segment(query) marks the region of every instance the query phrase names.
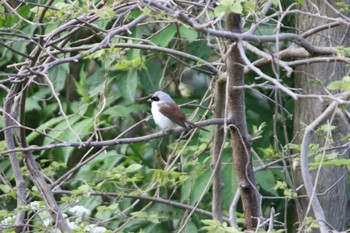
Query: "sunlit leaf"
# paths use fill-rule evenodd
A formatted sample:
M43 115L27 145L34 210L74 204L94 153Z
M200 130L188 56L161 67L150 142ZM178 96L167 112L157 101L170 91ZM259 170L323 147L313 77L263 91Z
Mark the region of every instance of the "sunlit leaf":
M332 82L328 84L327 88L330 90L337 90L346 91L350 91L350 76L344 76L342 80L337 80Z
M238 1L234 3L233 6L230 7L231 12L238 14L242 14L243 10L243 7L240 1Z
M174 37L176 33L176 26L175 24L171 24L164 29L155 35L151 38L151 41L157 45L161 46L162 47L167 47L170 42Z
M142 169L142 165L140 164L133 164L128 167L126 169L127 172L134 172L140 169L141 167Z
M11 189L8 185L2 184L0 184L0 190L4 193L6 194L7 193L11 191Z

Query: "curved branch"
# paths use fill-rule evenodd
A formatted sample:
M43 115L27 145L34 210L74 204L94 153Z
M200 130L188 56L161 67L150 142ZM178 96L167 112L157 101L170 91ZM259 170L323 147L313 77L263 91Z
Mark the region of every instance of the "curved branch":
M246 65L250 68L261 77L266 80L272 83L278 88L282 91L289 95L291 97L296 100L298 98L296 94L287 88L283 85L277 80L269 76L264 73L259 69L252 64L247 57L244 50L242 43L237 43L237 46L241 55L242 58Z
M114 36L123 32L131 31L129 30L134 27L139 23L146 19L148 17L144 15L141 15L135 19L131 22L122 26L122 27L115 29L110 31L106 37L96 46L93 47L86 51L82 54L78 54L78 55L71 57L59 59L36 67L34 68L39 69L48 69L57 65L70 62L75 62L81 59L86 56L91 54L107 46L107 45Z
M191 54L180 51L173 49L166 48L153 45L137 44L124 43L120 43L112 44L108 43L102 48L132 48L148 50L156 51L164 53L166 53L178 56L197 62L206 67L211 71L213 75L220 73L221 71L219 70L214 66L210 63L205 60ZM60 51L66 53L76 52L88 50L94 48L91 46L79 46L81 47L65 48L59 48ZM51 53L55 55L55 52Z
M309 163L308 159L309 155L309 149L311 134L315 129L335 111L338 105L337 101L329 105L325 111L309 125L306 127L301 146L300 160L301 164L301 170L304 186L306 190L312 206L315 216L319 222L321 227L320 229L322 233L325 233L329 231L328 227L325 223L326 219L324 212L320 203L315 193L315 188L313 183L311 179L309 168Z
M325 47L315 46L307 40L302 36L296 34L290 33L282 33L277 35L259 36L255 35L251 35L243 33L242 34L228 31L220 31L209 28L198 23L195 19L191 18L185 14L181 11L175 11L162 5L155 1L149 0L144 0L144 2L155 7L156 9L164 11L169 15L187 24L193 28L208 35L214 36L227 39L231 39L235 41L249 41L261 43L262 42L290 41L294 42L300 46L305 48L309 53L314 54L336 54L336 49L329 47Z

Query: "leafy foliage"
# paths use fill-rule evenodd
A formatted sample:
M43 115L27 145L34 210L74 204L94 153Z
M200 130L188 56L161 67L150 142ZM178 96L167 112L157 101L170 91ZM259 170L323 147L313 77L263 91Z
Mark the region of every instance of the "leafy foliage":
M150 114L145 99L155 91L166 88L178 103L194 103L202 107L185 106L181 108L192 121L213 118L212 92L217 76L206 62L220 70L223 62L225 44L217 38L206 35L199 30L149 6L133 2L97 1L53 1L52 5L45 7L50 1L23 3L19 2L0 5L0 34L6 46L0 47L1 82L0 101L2 105L8 91L16 82L23 82L21 92L26 94L24 113L25 137L30 146L48 146L46 150L32 152L54 194L73 232L167 232L179 230L189 216L184 232L200 232L235 233L245 229L240 217L240 229L236 229L198 212L190 216L188 209L196 205L202 210L211 211L212 193L212 165L210 160L213 126L208 127L212 133L200 131L169 136L140 143L117 145L102 148L86 147L83 142L110 140L120 137L130 138L147 135L159 130L151 120L132 127ZM251 88L245 92L248 126L253 139L253 148L257 153L254 165L257 170L273 160L278 167L285 165L279 159L287 156L288 137L291 133L293 104L288 96L281 95L276 105L270 98L275 92L269 89L260 90ZM25 174L28 206L16 207L16 182L8 155L3 155L0 162L2 182L0 186L1 199L0 224L9 227L2 232L12 232L16 214L25 209L28 229L34 232L54 232L56 227L39 191ZM267 213L273 205L278 207L280 221L285 222L291 213L281 199L285 198L290 205L297 195L280 170L265 169L256 172L258 192L271 198L264 200L263 212ZM232 12L248 18L244 28L248 30L257 15L262 15L261 6L250 0L221 0L207 8L191 3L190 14L200 14L205 9L208 22L220 21L217 29L222 29L220 17ZM227 216L238 186L234 171L230 145L227 140L222 149L223 214ZM310 169L315 169L319 166L350 166L349 160L339 157L337 152L324 154L326 148L313 144L310 148L310 157L315 158L310 164ZM258 29L265 34L276 35L277 16L271 16L267 24L258 25ZM336 91L349 91L350 77L346 76L341 80L330 83L326 88ZM264 81L249 72L245 84L265 87ZM321 136L327 135L336 126L324 125L317 130ZM307 229L318 228L316 221L309 218L306 224ZM8 150L5 137L1 134L0 151ZM148 19L131 27L125 27L144 15ZM273 76L274 65L262 67L264 72ZM20 164L23 175L28 172L19 153ZM346 57L349 48L338 47L338 52ZM29 70L23 79L14 75L23 70ZM280 7L280 1L273 1L273 12ZM272 49L261 44L255 46L262 51ZM80 142L82 147L70 147L69 142ZM283 86L293 85L291 80L281 80ZM68 145L53 149L49 147L60 143ZM247 56L253 60L257 55L247 51ZM298 151L300 145L290 145L290 149ZM236 215L241 216L242 208L240 202ZM192 70L188 78L185 74L186 68ZM184 205L189 208L179 207L169 201ZM345 5L338 4L345 12ZM288 45L281 41L281 47ZM203 23L203 27L212 27Z

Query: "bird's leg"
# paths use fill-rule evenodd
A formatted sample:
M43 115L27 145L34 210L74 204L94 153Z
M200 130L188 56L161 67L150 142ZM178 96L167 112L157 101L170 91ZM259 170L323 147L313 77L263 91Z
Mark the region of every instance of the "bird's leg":
M171 129L162 129L162 131L161 132L165 135L170 135L173 130Z

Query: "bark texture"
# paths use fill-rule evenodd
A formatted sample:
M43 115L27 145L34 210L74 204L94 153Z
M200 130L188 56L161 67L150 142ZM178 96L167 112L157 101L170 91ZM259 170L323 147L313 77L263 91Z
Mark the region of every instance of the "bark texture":
M348 172L346 167L332 166L322 167L316 186L316 193L321 194L318 197L325 214L326 219L329 224L337 230L341 231L346 229L346 222L350 220L344 216L349 216L348 175L343 176ZM332 62L328 63L323 63L311 64L299 66L296 72L296 88L302 88L304 94L325 94L325 88L331 81L339 80L346 75L349 70L345 63L339 63ZM304 132L305 126L308 125L322 113L329 103L315 99L300 99L295 106L294 131L297 143L301 142ZM312 44L320 46L336 46L340 45L349 46L350 42L350 38L349 27L337 27L328 29L307 38ZM333 145L341 144L341 138L350 133L349 124L339 111L335 116L332 124L338 127L332 131L332 136L334 141ZM302 11L335 17L337 13L325 4L323 0L305 1L301 8ZM300 33L308 29L327 23L326 19L303 14L298 14L297 19L297 27ZM311 139L311 143L318 144L323 147L325 142L325 137L313 133ZM300 218L304 218L309 202L309 198L301 198L300 201L303 213L298 213ZM303 184L300 171L296 169L295 174L296 188ZM312 179L315 180L316 171L312 171ZM305 194L305 189L302 188L299 194ZM349 157L349 154L344 154L343 157ZM349 4L349 0L347 0L346 3Z
M218 125L215 129L215 133L214 137L213 146L211 153L212 162L211 163L212 169L214 173L213 180L213 194L212 205L213 219L218 220L222 222L223 218L222 213L222 189L221 166L221 157L225 139L225 134L224 129L222 125ZM220 79L218 79L216 83L215 89L214 116L216 118L224 118L225 102L225 90L226 82Z
M234 86L239 86L244 85L244 65L235 41L228 40L227 48L229 49L229 54L226 60L227 83L228 97L228 116L230 127L233 160L240 190L244 214L246 229L254 229L257 225L257 218L260 217L260 212L259 201L255 186L255 180L251 160L251 143L246 124L245 110L244 91L241 89L233 89ZM228 31L232 31L238 33L242 33L241 22L241 16L236 14L230 13L226 20L226 27Z
M17 115L15 110L16 108L11 109L14 105L14 93L16 92L16 88L12 88L12 92L9 93L8 98L4 102L4 110L7 114L3 114L4 124L4 129L5 127L4 133L6 142L8 149L12 149L16 148L15 142L14 137L15 139L15 132L18 132L18 128L10 128L14 126L18 126L15 121L17 119ZM13 172L13 176L15 177L16 188L17 202L17 208L22 208L27 205L26 198L26 183L23 176L21 169L19 160L16 153L10 153L9 158ZM17 232L22 232L24 228L25 220L25 210L19 210L16 215L15 230Z

